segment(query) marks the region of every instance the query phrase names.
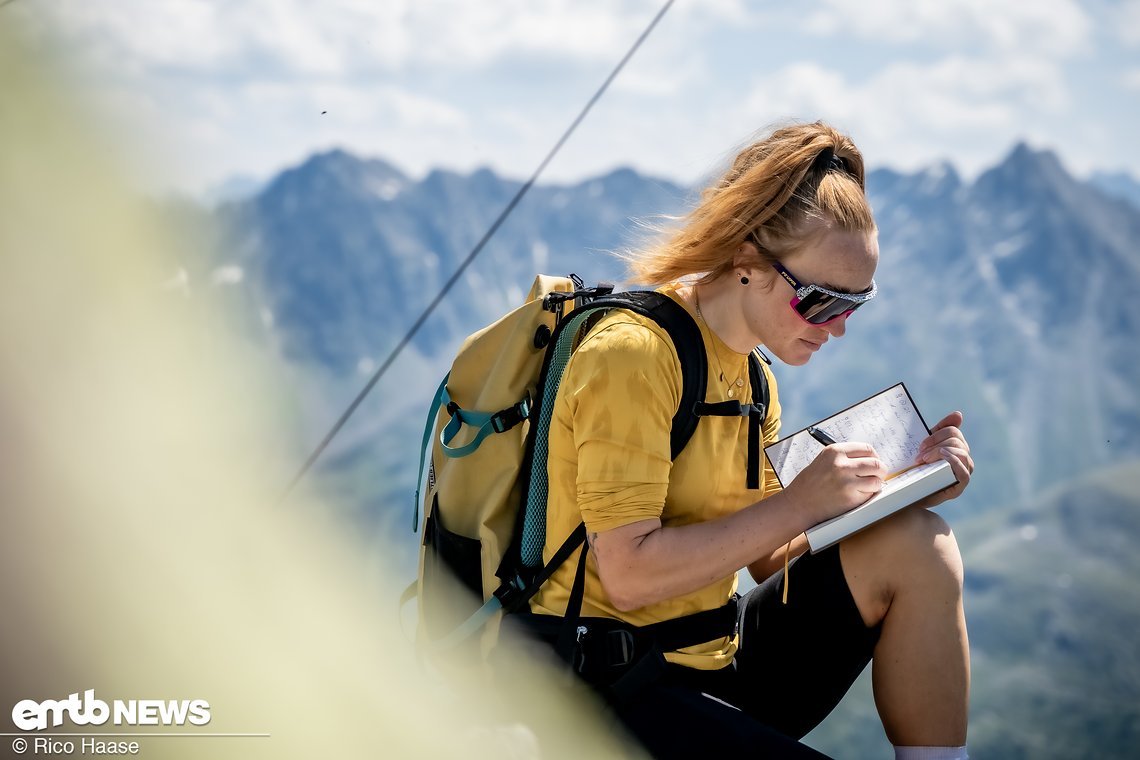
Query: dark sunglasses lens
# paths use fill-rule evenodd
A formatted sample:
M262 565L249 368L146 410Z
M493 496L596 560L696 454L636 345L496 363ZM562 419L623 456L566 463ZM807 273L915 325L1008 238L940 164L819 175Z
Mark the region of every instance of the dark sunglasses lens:
M798 313L808 322L819 325L826 323L858 308L861 304L844 298L840 298L816 291L812 291L807 297L798 301L795 306Z

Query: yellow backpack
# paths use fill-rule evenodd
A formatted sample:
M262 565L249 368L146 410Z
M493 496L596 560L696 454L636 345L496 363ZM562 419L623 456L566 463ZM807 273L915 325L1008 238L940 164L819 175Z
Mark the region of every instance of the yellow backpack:
M768 387L755 352L749 357L754 404L704 402L707 383L707 359L699 328L687 311L665 295L652 291L614 292L608 283L587 289L578 277L537 276L524 304L466 340L437 391L425 427L418 473L422 476L425 458L430 456L423 505L423 532L418 579L404 597L419 596L418 640L437 650L446 649L482 630L481 650L485 655L497 638L499 612L521 610L542 584L585 540L584 524L566 537L549 563L542 563L542 551L546 542L547 442L551 411L567 361L585 334L609 310L620 307L654 319L672 338L682 368L682 396L671 430L671 453L675 459L694 432L700 416L746 416L750 417L749 486L759 488L761 425L768 405ZM419 526L420 492L416 492L413 531ZM584 565L580 561L577 581L579 606ZM567 618L579 611L567 609Z

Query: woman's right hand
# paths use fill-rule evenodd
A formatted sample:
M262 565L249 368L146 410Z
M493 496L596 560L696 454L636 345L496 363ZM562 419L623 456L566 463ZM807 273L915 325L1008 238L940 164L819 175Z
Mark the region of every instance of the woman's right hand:
M784 491L810 521L809 527L841 514L863 503L882 490L888 472L870 444L857 442L844 442L826 446L814 460L796 476Z

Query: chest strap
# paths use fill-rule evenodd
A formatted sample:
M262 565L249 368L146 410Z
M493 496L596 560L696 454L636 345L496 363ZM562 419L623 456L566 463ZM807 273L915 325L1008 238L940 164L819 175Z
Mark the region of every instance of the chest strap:
M770 395L767 380L760 362L771 363L758 349L749 354L748 364L753 403L747 404L737 401L709 402L696 402L693 407L693 415L697 417L708 416L731 417L740 416L747 417L749 421L746 472L746 487L754 491L760 488L762 426L770 400Z

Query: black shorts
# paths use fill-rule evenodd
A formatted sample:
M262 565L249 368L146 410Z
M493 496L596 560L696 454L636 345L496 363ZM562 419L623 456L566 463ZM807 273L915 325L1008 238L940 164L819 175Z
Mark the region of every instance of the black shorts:
M743 753L749 757L823 757L798 741L830 714L868 663L879 637L879 627L866 627L847 585L836 546L817 555L803 555L791 565L788 604L782 604L783 571L776 573L740 600L740 647L731 666L713 672L668 664L664 677L621 704L614 705L614 713L654 757L716 757L723 753Z

